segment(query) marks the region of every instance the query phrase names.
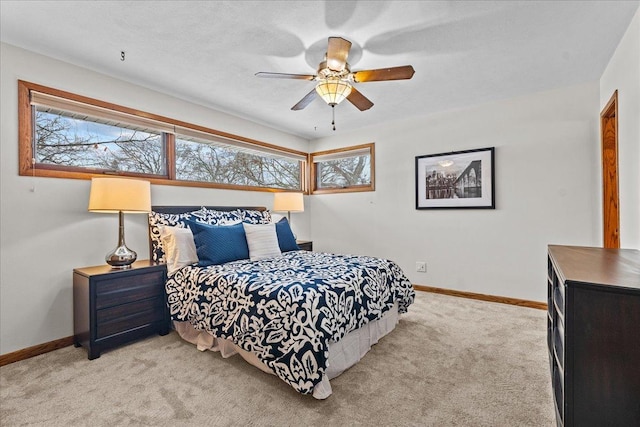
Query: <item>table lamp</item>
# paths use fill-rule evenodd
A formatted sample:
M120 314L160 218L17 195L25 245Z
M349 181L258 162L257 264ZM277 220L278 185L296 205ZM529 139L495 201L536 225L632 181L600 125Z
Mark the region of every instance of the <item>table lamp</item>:
M128 269L137 257L137 253L126 246L124 236L124 213L147 213L151 210L150 193L150 185L149 181L120 178L115 178L98 177L92 178L88 210L92 212L105 213L119 213L119 235L117 248L106 255L105 261L115 269Z
M290 213L293 212L303 212L304 208L303 193L283 192L274 193L273 211L287 212L287 218L289 223L291 224Z

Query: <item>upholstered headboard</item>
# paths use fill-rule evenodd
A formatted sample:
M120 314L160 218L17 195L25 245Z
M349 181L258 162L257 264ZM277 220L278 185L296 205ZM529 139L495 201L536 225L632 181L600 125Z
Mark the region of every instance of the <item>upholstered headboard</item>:
M152 206L152 213L176 215L189 213L191 212L198 211L204 208L212 211L227 212L231 212L236 210L265 212L268 208L261 206L255 206L251 207L247 206L204 206L202 205L192 206L166 205L164 206ZM149 244L150 258L156 262L156 258L154 254L154 246L152 238L152 229L151 218L149 221Z

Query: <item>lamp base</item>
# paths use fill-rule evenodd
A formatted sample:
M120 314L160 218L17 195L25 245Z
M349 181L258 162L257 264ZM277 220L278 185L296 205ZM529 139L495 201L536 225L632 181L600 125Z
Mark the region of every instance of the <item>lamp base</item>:
M110 265L115 269L126 269L131 268L131 264L135 262L137 258L137 253L127 247L123 244L108 254L107 254L105 258L106 262Z

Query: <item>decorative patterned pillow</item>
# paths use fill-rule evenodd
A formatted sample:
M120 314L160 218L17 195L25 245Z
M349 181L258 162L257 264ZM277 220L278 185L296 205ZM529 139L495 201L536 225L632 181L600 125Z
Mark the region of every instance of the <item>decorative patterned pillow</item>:
M239 223L234 225L213 225L205 224L200 222L187 220L186 223L193 233L197 254L199 259L198 266L206 266L224 263L249 258L249 252L243 224Z
M246 239L249 251L249 256L251 261L255 261L267 258L277 257L282 255L279 247L275 224L253 224L243 223L244 230L246 235Z
M284 252L296 250L301 250L297 244L296 239L290 227L290 225L286 217L283 217L281 220L275 223L277 238L280 250Z
M166 262L164 249L162 245L160 226L170 226L184 228L186 227L185 220L194 220L206 221L206 212L204 208L190 212L178 214L171 214L152 212L149 213L149 229L151 244L151 252L150 256L152 261L161 263Z
M150 256L153 262L166 262L165 253L160 236L160 226L173 226L182 228L186 227L185 221L190 220L212 225L229 225L242 222L254 224L267 224L271 222L271 216L269 211L247 210L238 209L230 211L224 211L214 210L203 207L201 209L190 212L178 214L171 214L152 212L149 213L149 228L151 244L151 252Z
M243 210L237 209L230 211L224 211L214 210L203 207L202 210L203 214L202 218L198 218L198 221L208 224L213 225L231 225L237 223L243 222Z
M263 211L253 210L238 210L241 214L242 218L242 222L250 224L268 224L272 221L270 212L267 210Z

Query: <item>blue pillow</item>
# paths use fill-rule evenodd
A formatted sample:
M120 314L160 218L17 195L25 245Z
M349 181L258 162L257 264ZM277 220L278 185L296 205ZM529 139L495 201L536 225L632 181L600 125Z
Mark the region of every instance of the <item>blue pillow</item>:
M279 246L281 251L283 252L296 250L300 250L299 246L297 245L295 236L294 236L286 217L285 217L276 223L276 232Z
M249 252L244 229L242 223L226 226L211 225L189 220L184 221L191 230L193 234L200 266L206 266L244 259L249 259Z

